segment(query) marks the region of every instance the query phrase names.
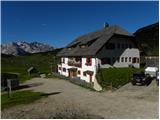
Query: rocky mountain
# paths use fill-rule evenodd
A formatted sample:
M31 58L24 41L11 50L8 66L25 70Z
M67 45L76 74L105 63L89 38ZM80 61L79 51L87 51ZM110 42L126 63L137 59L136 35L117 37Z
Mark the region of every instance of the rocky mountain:
M134 34L136 39L136 41L141 48L142 46L143 51L147 54L145 55L159 55L159 23L156 23L149 25L141 28L137 30Z
M45 52L54 50L54 47L50 46L49 45L37 42L30 42L32 43L24 42L13 42L6 44L2 44L1 47L1 52L2 54L13 55L17 56L18 55L24 55L30 53L34 53Z

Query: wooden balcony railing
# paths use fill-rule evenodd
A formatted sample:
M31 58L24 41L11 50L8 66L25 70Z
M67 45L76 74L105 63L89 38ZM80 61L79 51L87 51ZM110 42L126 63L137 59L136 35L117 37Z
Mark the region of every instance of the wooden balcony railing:
M82 67L82 66L81 62L77 63L72 61L68 61L68 65L70 66L81 67Z

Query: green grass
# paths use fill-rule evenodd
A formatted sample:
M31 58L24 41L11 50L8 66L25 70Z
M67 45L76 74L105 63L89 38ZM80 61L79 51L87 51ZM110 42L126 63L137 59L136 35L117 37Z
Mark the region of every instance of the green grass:
M31 67L32 66L36 68L40 73L46 73L46 74L51 72L51 63L53 67L56 67L58 60L55 56L56 52L53 51L53 52L38 53L29 55L21 56L12 56L2 55L1 60L1 72L4 73L17 73L19 74L20 82L24 82L24 81L29 79L32 77L28 76L27 69Z
M143 68L139 69L131 68L103 68L105 69L100 69L96 76L99 84L105 89L109 89L112 85L113 88L118 88L124 85L129 82L130 82L131 78L132 78L132 74L139 71L143 71Z
M8 94L6 93L1 95L1 107L2 109L7 108L21 104L28 104L37 100L41 98L42 98L42 93L38 92L33 92L29 90L24 90L26 91L13 91L10 98L8 98Z

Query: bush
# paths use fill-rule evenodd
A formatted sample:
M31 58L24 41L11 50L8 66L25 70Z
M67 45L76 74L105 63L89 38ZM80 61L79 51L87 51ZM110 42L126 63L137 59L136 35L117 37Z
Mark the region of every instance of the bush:
M98 82L102 87L102 88L106 89L112 86L114 88L118 88L124 85L129 82L130 82L131 78L132 78L132 74L139 71L142 71L143 69L127 68L103 68L99 70L96 76Z

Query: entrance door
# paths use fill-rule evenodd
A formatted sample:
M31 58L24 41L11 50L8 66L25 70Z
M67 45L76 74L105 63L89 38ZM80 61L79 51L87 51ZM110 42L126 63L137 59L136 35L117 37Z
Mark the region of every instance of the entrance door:
M76 77L77 75L77 71L73 71L73 77Z
M72 77L70 78L75 77L77 76L77 71L69 71L69 77Z
M69 77L73 77L73 72L71 71L69 71Z

